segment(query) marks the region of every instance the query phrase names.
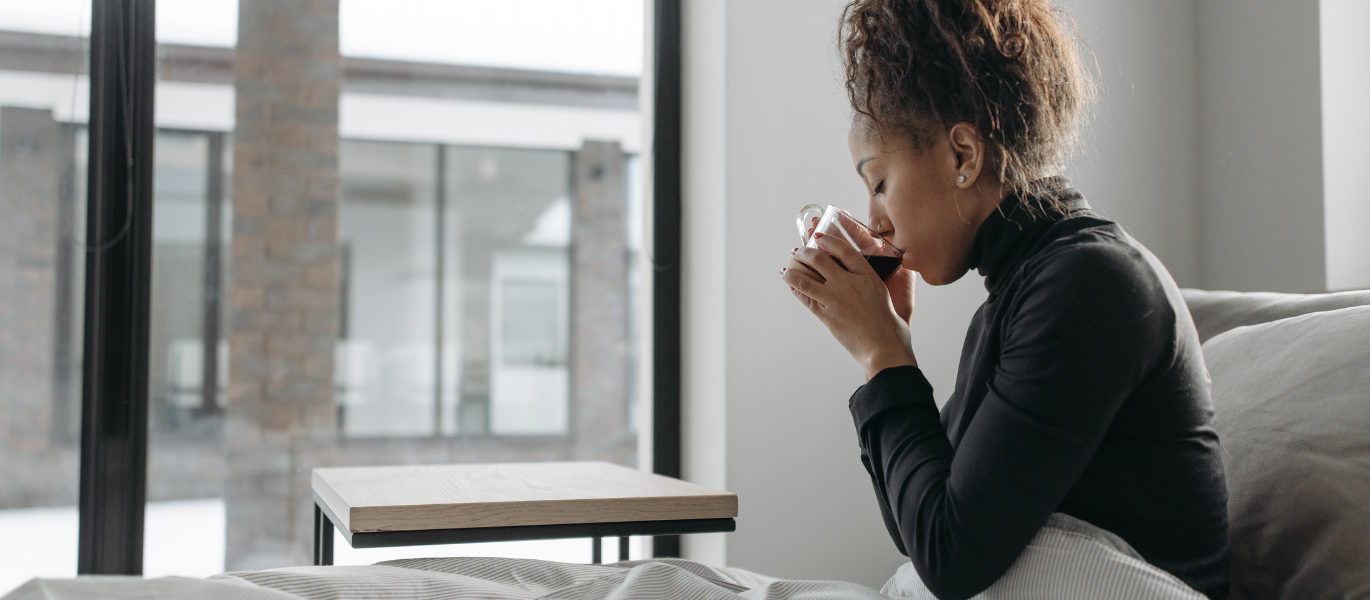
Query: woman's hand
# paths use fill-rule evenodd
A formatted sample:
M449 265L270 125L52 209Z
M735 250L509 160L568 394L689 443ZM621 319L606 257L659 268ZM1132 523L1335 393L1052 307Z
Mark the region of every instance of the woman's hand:
M901 266L884 281L892 302L893 309L906 326L910 325L912 313L915 305L915 290L916 274L912 271Z
M891 276L888 288L857 250L844 240L825 235L817 240L818 249L802 248L794 255L795 259L817 271L826 281L822 283L792 268L781 275L796 296L830 331L833 335L863 368L868 379L885 368L917 364L910 345L907 315L912 313L913 273L903 268ZM901 295L900 302L907 312L898 311L892 300L892 293Z

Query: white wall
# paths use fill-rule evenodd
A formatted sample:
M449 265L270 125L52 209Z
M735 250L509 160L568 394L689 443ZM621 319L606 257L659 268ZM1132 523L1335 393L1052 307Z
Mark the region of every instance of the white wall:
M682 169L683 216L682 287L682 476L688 481L727 490L727 376L726 302L723 278L728 266L723 216L728 210L726 180L726 135L729 116L726 110L726 62L725 49L726 13L724 0L683 1ZM684 536L683 555L715 566L727 566L726 534ZM739 498L740 512L750 510L752 499Z
M1370 40L1356 27L1370 17L1370 5L1357 0L1265 0L1255 4L1241 0L1160 0L1153 2L1109 2L1091 0L1068 2L1083 37L1099 61L1102 101L1087 135L1085 152L1068 171L1094 206L1119 222L1162 259L1180 285L1218 289L1312 292L1370 287L1370 189L1362 184L1366 164L1370 162L1370 117L1364 109L1370 86Z
M1203 285L1208 288L1247 291L1313 292L1326 290L1323 195L1322 135L1317 0L1202 0L1198 12L1198 50L1200 93L1200 149L1201 229Z
M1181 286L1201 286L1201 262L1199 238L1198 127L1198 71L1195 58L1195 0L1166 0L1121 2L1102 0L1069 0L1067 8L1076 19L1081 37L1096 58L1100 83L1100 104L1087 131L1083 151L1068 172L1094 208L1115 220L1156 254Z
M740 494L738 531L724 536L697 536L686 541L686 556L786 577L842 579L879 587L902 560L885 534L866 473L861 467L846 400L863 379L859 369L816 321L791 296L776 274L797 242L792 222L800 206L814 201L864 207L864 191L852 170L845 143L846 107L829 58L840 3L836 0L703 0L686 3L685 194L685 437L686 477Z
M1370 168L1370 111L1365 110L1370 103L1370 36L1365 35L1364 26L1370 19L1370 3L1363 0L1322 0L1320 4L1320 30L1323 181L1325 194L1324 219L1326 242L1326 276L1328 289L1335 290L1370 288L1370 186L1366 186L1365 177Z

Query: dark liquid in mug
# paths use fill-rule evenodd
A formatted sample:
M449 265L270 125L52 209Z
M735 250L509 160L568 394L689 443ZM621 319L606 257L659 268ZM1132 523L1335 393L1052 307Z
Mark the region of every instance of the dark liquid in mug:
M901 263L901 258L884 256L863 256L882 280L886 279L898 269Z

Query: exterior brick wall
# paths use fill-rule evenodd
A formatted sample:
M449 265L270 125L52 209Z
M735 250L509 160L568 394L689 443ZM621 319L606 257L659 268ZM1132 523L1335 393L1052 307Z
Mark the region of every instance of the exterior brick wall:
M338 0L241 0L235 68L236 118L234 137L232 280L229 297L230 367L225 429L227 533L226 568L235 570L310 563L312 515L310 469L328 464L336 438L336 415L333 399L333 356L338 320L337 260L338 156L338 104L343 68L338 49Z
M77 481L75 447L53 448L53 397L56 284L57 212L62 162L61 130L49 110L0 107L0 215L0 333L0 441L0 482L0 507L26 506L64 500L74 504Z
M628 251L625 158L617 142L587 141L572 161L573 203L571 258L571 410L574 441L573 458L611 461L631 465L636 459L636 440L627 423L628 375Z

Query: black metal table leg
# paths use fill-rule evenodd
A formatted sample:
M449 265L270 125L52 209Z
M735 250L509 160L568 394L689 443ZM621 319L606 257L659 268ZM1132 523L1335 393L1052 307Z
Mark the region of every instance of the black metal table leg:
M629 536L619 536L619 555L618 559L620 562L630 560L629 553Z
M321 536L320 532L321 528L322 511L317 504L314 504L313 517L312 561L312 565L319 566L321 561L321 546L320 548Z
M602 564L602 538L598 536L592 537L592 564Z
M334 565L334 525L328 517L324 514L323 519L323 528L321 540L322 552L322 565L329 566Z
M313 542L314 554L313 564L317 566L333 566L333 524L329 518L316 503L314 509L315 518L314 529L314 538Z

